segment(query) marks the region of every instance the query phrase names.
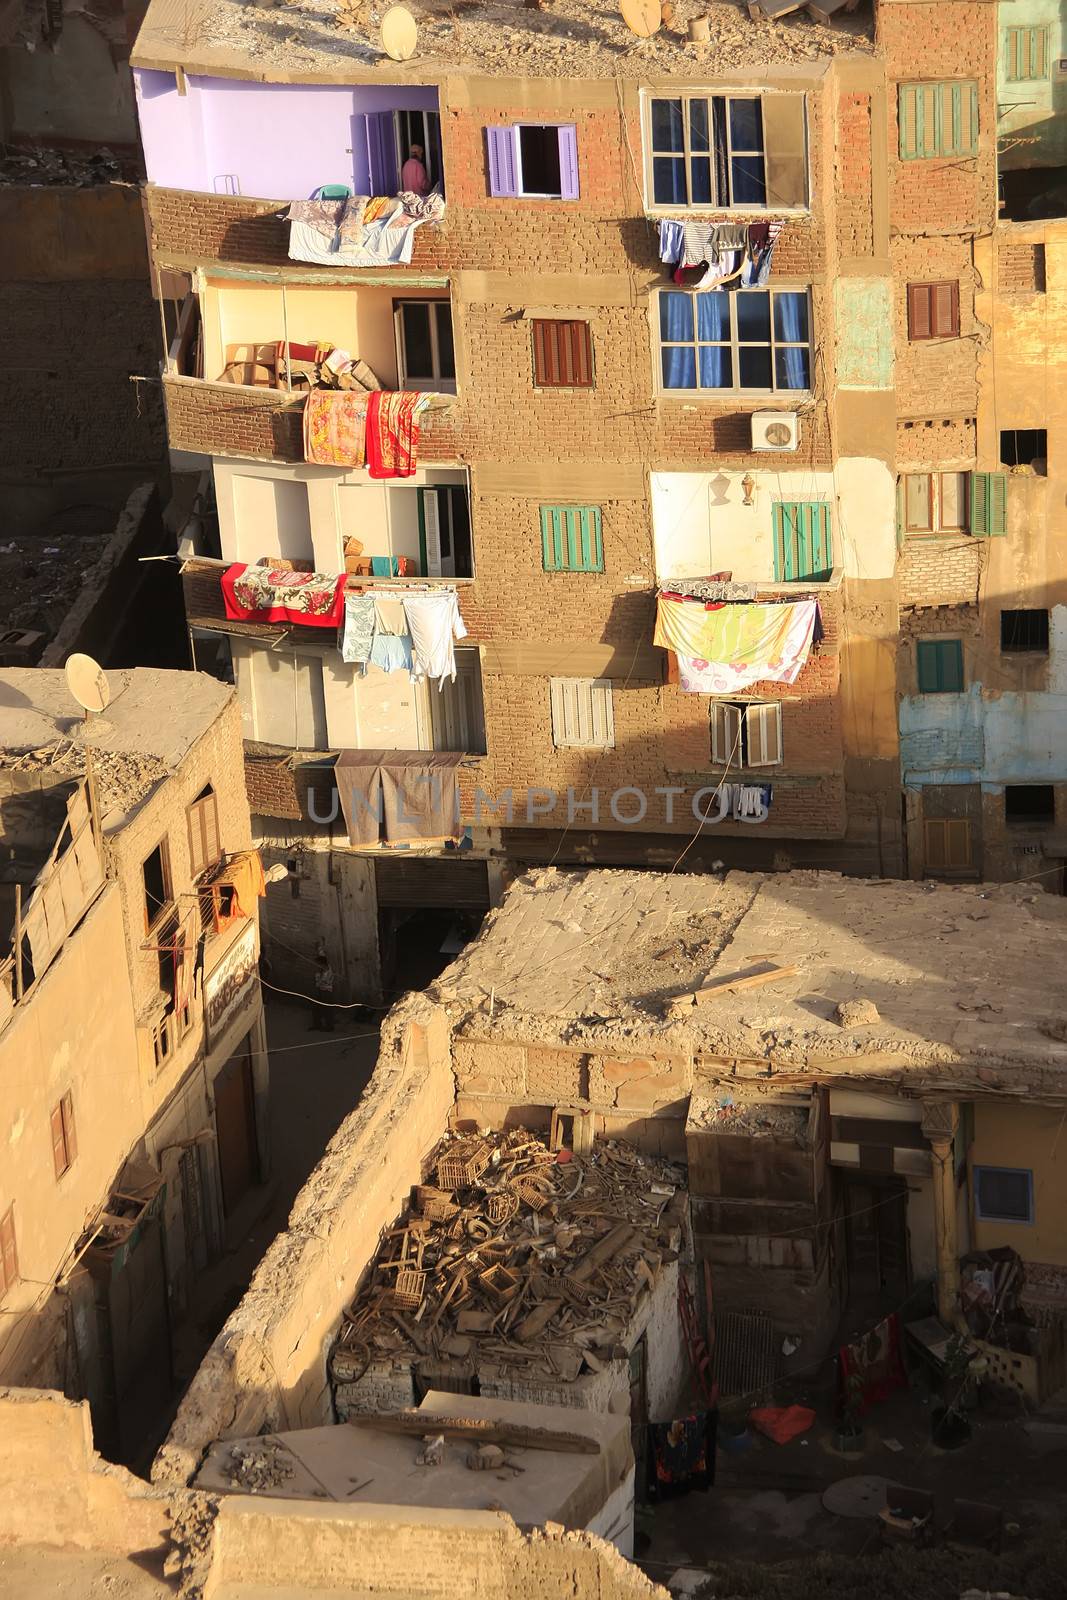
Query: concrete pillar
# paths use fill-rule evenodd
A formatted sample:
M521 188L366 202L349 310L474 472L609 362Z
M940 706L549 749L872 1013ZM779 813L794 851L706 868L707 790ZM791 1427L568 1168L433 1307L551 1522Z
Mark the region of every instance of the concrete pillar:
M937 1268L937 1306L939 1319L948 1326L953 1326L958 1314L959 1275L954 1140L958 1122L958 1105L953 1102L935 1102L924 1105L922 1129L931 1146Z

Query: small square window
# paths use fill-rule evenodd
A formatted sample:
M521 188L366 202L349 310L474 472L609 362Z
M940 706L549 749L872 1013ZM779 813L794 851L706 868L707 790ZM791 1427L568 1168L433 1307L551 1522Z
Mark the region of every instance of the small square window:
M960 329L959 285L957 281L909 284L907 288L908 334L910 340L918 341L959 336Z
M611 680L551 678L549 684L553 744L558 748L611 749L615 745Z
M976 1213L979 1219L1024 1224L1030 1224L1034 1222L1033 1175L1031 1170L975 1166L974 1174Z
M1052 785L1033 784L1029 785L1007 785L1004 790L1005 810L1005 820L1008 825L1024 826L1055 821L1055 793Z
M1001 652L1006 653L1047 653L1049 649L1049 613L1047 609L1001 610Z
M1000 460L1002 465L1012 467L1044 465L1047 461L1047 429L1007 429L1000 432Z
M918 688L920 694L960 692L964 689L963 642L958 639L920 639L916 645L916 657Z
M534 381L536 386L546 388L593 388L593 368L591 330L587 322L550 319L534 319L532 323Z

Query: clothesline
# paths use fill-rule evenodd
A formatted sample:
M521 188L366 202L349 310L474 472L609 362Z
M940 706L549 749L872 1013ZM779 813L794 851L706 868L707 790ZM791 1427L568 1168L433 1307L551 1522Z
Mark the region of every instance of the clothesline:
M745 224L725 222L679 221L665 220L658 223L661 260L676 267L672 277L679 286L695 289L724 289L731 285L742 288L762 287L769 277L775 246L785 223L777 220L762 220ZM686 278L686 272L702 268L699 278Z

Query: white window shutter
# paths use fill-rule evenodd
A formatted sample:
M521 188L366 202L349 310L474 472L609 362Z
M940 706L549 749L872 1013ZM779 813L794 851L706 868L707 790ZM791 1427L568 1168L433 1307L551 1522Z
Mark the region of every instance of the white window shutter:
M553 740L556 748L613 748L615 743L611 687L610 680L597 680L552 678L550 682L550 700Z
M592 708L592 745L596 748L607 749L614 748L615 743L613 713L612 689L610 680L595 680L590 684Z
M440 576L442 563L440 531L441 527L440 514L439 491L431 488L421 490L421 495L428 576Z
M740 738L742 713L739 707L724 701L712 701L710 710L712 755L713 761L728 766L739 766L741 757Z
M783 759L781 725L781 707L779 703L749 705L745 713L745 722L747 735L748 765L754 767L782 764Z

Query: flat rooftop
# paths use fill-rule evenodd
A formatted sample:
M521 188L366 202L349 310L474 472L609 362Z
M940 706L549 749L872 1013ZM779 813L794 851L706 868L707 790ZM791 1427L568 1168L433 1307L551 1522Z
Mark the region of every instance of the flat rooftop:
M388 4L354 6L347 0L308 0L275 8L248 0L151 0L130 59L133 67L166 70L181 66L188 75L231 76L266 82L383 83L426 84L449 73L477 76L653 79L657 77L716 78L772 65L803 68L841 52L873 50L871 8L864 0L854 14L839 12L832 27L814 22L802 10L778 22L750 19L746 6L723 0L675 0L673 24L646 41L630 32L613 1L555 0L543 10L528 8L522 0L426 0L412 8L420 26L416 54L408 63L393 62L381 48L379 22ZM688 19L705 13L710 19L710 43L697 47L687 42Z
M0 668L0 785L7 791L47 786L84 775L87 749L92 750L94 774L101 810L109 826L130 811L161 780L178 769L191 748L220 715L235 691L206 674L141 667L105 673L111 698L105 711L88 719L69 691L64 670L39 668Z
M561 871L545 868L517 880L474 941L430 991L449 1007L462 1035L635 1051L644 1048L754 1063L760 1072L857 1072L964 1079L990 1093L1001 1087L1067 1097L1067 1012L1062 975L1067 968L1067 900L1026 884L955 885L851 878L818 871L687 876L618 870ZM706 984L768 964L796 966L797 974L718 997L672 1018L667 1003ZM872 1025L844 1026L835 1018L839 1003L873 1001L879 1017Z

